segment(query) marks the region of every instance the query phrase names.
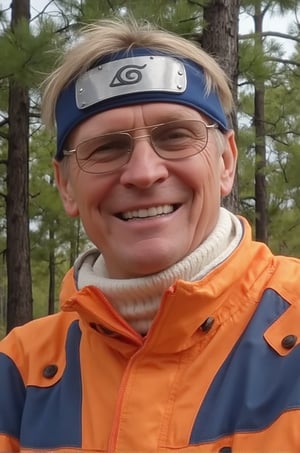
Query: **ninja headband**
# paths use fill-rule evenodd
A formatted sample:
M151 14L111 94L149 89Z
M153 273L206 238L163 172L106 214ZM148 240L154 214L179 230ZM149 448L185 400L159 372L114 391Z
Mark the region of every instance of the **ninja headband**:
M204 114L216 122L223 131L228 129L227 119L218 95L216 91L212 90L208 93L203 69L195 63L189 60L175 57L151 49L139 48L133 48L110 55L97 62L93 67L73 81L61 92L56 105L57 151L55 156L56 160L62 160L65 140L71 131L79 124L93 115L118 107L155 102L164 102L181 104L191 107Z

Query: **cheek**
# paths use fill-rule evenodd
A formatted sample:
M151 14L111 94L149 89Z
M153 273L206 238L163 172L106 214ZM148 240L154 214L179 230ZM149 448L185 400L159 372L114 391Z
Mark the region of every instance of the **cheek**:
M212 153L209 151L203 151L200 155L196 156L195 162L190 162L189 168L187 172L189 176L189 185L193 188L195 193L199 193L202 197L207 194L207 195L220 194L220 185L221 159L219 155L217 157L216 153Z
M116 186L116 176L108 175L95 175L79 172L75 177L75 181L73 180L76 192L75 194L79 209L82 214L86 213L93 210L98 212L101 211L109 210L113 197L114 189Z

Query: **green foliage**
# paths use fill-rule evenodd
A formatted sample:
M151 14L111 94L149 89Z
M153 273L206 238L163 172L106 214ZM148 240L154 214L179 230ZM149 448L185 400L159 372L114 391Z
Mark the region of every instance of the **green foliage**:
M9 78L27 86L32 98L30 150L30 211L32 280L34 300L34 316L47 315L50 255L54 253L56 283L56 308L58 304L58 293L62 277L77 255L88 243L78 220L68 219L63 210L53 179L51 160L54 153L54 139L42 129L39 118L39 84L44 77L55 65L64 48L72 44L77 28L82 24L92 22L98 19L132 14L138 19L150 20L162 27L185 36L201 31L203 2L183 0L154 0L149 2L138 0L58 0L50 2L51 14L46 11L37 15L30 25L21 22L12 34L5 13L0 14L1 31L0 36L0 160L4 162L7 155L7 124L8 84ZM241 212L255 225L254 179L255 153L253 85L258 82L264 82L266 90L265 111L265 124L267 135L267 151L268 165L266 171L268 195L270 247L275 252L300 256L300 195L299 184L300 150L299 136L300 126L300 92L299 88L300 72L295 66L280 64L278 60L284 56L282 46L272 38L265 39L261 47L259 38L254 36L240 41L239 49L240 73L238 146L239 144L239 184ZM258 1L241 0L241 8L253 16L257 7L261 7L268 11L299 7L299 0L289 1ZM1 253L5 248L5 199L2 195L0 205L0 243ZM5 163L1 163L0 191L5 197ZM295 49L294 60L300 62L300 44ZM295 25L290 28L294 36L299 35L299 28Z
M246 40L241 42L239 46L239 65L240 75L247 80L249 84L253 85L259 81L265 81L269 79L273 73L272 66L267 64L268 57L263 53L259 47L254 44L251 40Z
M64 212L54 181L52 166L52 160L54 153L53 138L42 128L33 135L31 141L30 165L31 171L30 187L31 199L30 207L31 227L31 244L32 278L35 306L35 316L47 315L50 253L55 256L56 294L58 293L62 277L68 268L72 265L75 258L82 249L86 241L84 233L78 226L78 221L67 217Z
M133 16L139 20L147 20L171 31L182 35L187 34L199 27L200 22L201 24L202 11L196 3L185 0L153 0L150 2L142 2L139 0L93 2L93 0L86 0L77 11L77 15L76 20L85 23L93 22L97 19L103 18L123 16Z
M299 132L300 128L299 119L300 100L299 95L299 70L296 65L287 65L280 62L284 55L283 47L274 38L268 37L263 39L255 34L240 42L240 84L239 107L241 121L243 125L239 130L239 147L240 151L239 176L241 211L255 226L255 204L254 191L255 177L254 173L255 159L255 139L253 131L254 115L254 85L263 84L265 92L264 113L264 125L266 136L266 151L267 165L264 170L267 186L269 229L269 244L273 252L300 256L300 243L299 226L300 222L299 185L299 153L300 149ZM300 2L294 1L245 1L240 2L242 7L250 16L261 13L265 21L266 12L273 13L280 10L284 12L295 7ZM292 59L299 62L299 48ZM294 36L299 36L299 29L292 27Z
M277 10L277 13L283 14L289 10L293 10L296 11L299 6L299 0L254 0L248 1L250 0L240 0L240 6L242 10L248 12L246 13L253 16L255 13L255 9L260 9L263 11L273 13Z
M46 23L40 30L35 29L33 34L25 21L20 21L13 31L7 29L5 33L0 38L0 61L5 61L5 65L0 65L0 79L5 79L12 78L18 83L32 88L38 85L44 76L45 70L47 71L53 64L53 51L57 46L57 40L53 32L53 28L50 23Z

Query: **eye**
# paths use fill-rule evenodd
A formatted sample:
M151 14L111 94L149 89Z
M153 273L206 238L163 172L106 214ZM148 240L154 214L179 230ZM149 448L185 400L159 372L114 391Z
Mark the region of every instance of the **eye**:
M181 128L178 127L176 128L169 129L163 132L163 138L165 138L167 140L177 140L184 139L188 137L192 137L193 135L191 131L187 129L181 127Z
M103 136L94 138L83 143L78 149L79 155L78 157L83 160L90 160L105 162L116 159L121 155L128 152L128 149L130 149L130 138L125 134L108 134Z
M195 138L195 136L192 130L188 128L180 126L181 125L176 126L172 125L173 126L165 126L162 128L156 130L153 138L157 146L164 149L171 149L174 150L183 148L181 147L189 146Z

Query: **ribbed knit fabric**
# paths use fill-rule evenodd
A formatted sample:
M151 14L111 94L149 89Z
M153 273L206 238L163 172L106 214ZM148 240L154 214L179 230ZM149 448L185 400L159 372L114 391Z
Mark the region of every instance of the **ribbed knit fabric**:
M216 227L206 240L188 256L165 270L156 274L139 278L123 279L113 279L109 278L103 257L96 248L91 249L80 256L75 263L75 267L78 278L78 289L88 285L96 286L102 291L113 306L130 325L141 334L146 334L157 312L164 291L177 280L195 281L200 279L228 257L238 245L243 235L242 226L238 218L222 207Z

